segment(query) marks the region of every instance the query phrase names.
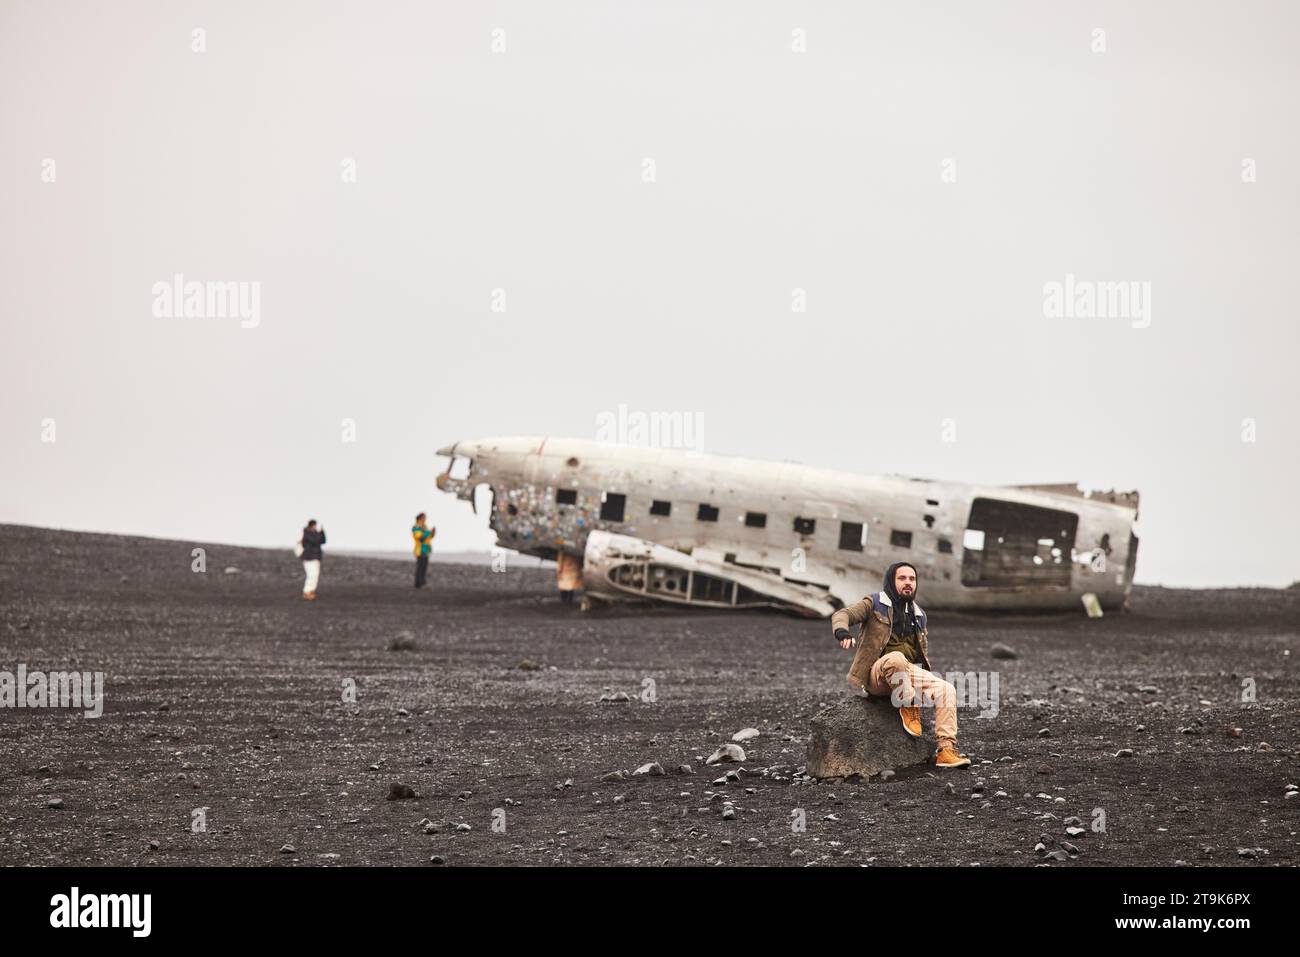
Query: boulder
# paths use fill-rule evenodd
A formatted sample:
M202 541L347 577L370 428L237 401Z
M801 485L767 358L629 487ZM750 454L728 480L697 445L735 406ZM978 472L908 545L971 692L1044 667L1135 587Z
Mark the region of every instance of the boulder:
M871 777L886 769L894 769L928 762L934 753L933 737L912 738L904 729L897 710L886 697L847 696L814 716L811 722L811 734L808 745L806 769L808 776L816 778L847 777L853 775Z

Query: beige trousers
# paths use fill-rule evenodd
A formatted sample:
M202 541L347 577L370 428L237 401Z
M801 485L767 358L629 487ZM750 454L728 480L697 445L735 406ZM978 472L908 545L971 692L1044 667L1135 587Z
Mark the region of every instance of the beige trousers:
M934 726L938 748L949 746L955 747L957 731L956 704L956 690L953 684L909 661L900 652L892 652L879 657L871 668L867 689L870 694L884 697L888 696L896 707L914 704L922 707L933 706L935 710Z

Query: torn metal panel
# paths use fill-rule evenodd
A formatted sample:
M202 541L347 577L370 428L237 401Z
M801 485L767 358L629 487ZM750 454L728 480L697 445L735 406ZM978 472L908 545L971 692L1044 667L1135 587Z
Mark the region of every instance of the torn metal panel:
M775 608L811 617L827 617L839 606L822 587L794 584L768 574L747 570L738 566L701 560L676 550L641 539L596 530L588 536L583 565L583 582L588 595L609 600L654 600L677 604L723 608Z

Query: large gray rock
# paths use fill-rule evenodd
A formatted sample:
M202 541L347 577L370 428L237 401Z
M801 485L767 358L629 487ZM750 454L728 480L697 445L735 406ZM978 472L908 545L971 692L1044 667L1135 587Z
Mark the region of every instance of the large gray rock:
M897 709L891 705L887 697L846 697L815 715L811 722L811 734L807 751L806 773L813 778L844 777L854 775L869 777L887 769L896 769L929 761L934 752L934 740L928 735L913 739L904 729Z

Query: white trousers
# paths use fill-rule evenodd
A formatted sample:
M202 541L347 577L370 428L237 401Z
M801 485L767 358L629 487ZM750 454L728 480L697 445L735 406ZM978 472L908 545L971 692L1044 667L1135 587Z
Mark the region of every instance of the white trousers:
M320 559L315 560L306 560L302 562L305 572L305 580L303 590L304 593L315 592L318 583L320 571Z

